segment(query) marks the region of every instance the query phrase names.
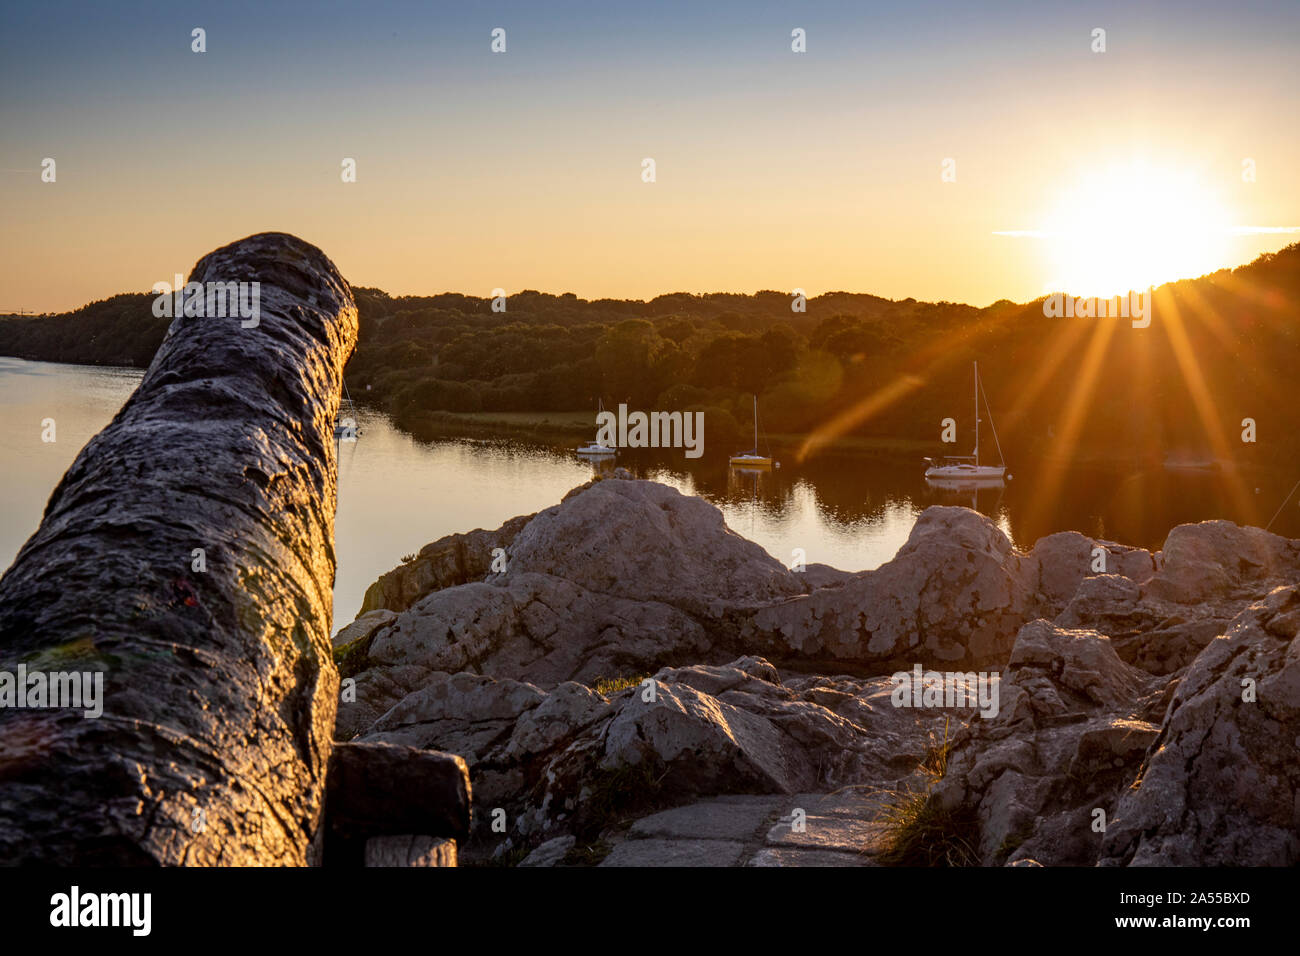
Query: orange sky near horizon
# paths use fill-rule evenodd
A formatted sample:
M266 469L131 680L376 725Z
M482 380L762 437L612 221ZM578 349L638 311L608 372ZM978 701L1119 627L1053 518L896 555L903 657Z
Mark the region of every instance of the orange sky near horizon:
M357 24L252 38L237 12L208 11L209 51L188 50L188 16L154 18L138 36L127 30L87 50L75 41L27 55L53 27L41 19L3 24L0 168L0 310L60 311L123 291L147 291L220 245L265 229L291 232L322 247L351 282L396 294L572 292L584 298L649 298L666 292L842 291L986 305L1000 298L1027 301L1082 276L1102 276L1148 254L1156 283L1241 264L1300 238L1296 232L1229 232L1247 227L1294 229L1300 222L1300 127L1282 120L1295 114L1294 13L1255 3L1229 19L1207 10L1157 16L1102 4L1095 16L1108 24L1106 53L1090 50L1091 22L1053 10L1036 18L1014 5L981 18L955 7L944 18L879 20L837 8L796 13L766 9L726 36L699 12L638 23L588 10L567 35L514 13L507 53L490 53L488 18L416 35L394 10ZM1124 198L1088 180L1117 165L1147 171ZM806 20L808 52L790 51L789 26ZM1081 234L1053 237L1064 208ZM40 181L45 156L57 159L57 181ZM1171 249L1202 224L1213 237ZM356 159L356 182L342 182L341 162ZM1152 211L1153 182L1173 185ZM656 160L656 181L641 179L645 157ZM1080 295L1120 289L1065 288ZM328 52L347 41L348 57Z

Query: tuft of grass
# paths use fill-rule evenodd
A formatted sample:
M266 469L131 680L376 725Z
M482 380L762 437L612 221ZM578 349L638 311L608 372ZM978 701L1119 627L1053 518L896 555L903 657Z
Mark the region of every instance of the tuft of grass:
M530 851L528 847L521 844L503 852L498 856L486 858L472 863L461 861L459 865L463 867L488 868L510 868L517 867L528 855Z
M575 844L566 854L561 863L567 866L581 866L586 867L597 866L612 850L612 846L603 840L599 840L584 844Z
M1014 853L1025 841L1030 834L1021 832L1011 834L1006 837L996 851L996 855L1000 860L1004 861Z
M639 686L650 674L641 674L632 676L611 678L597 677L592 686L593 690L606 697L610 697L626 689Z
M877 858L881 865L943 867L978 866L978 825L974 808L966 805L953 809L944 808L933 794L934 788L947 772L952 743L946 722L943 737L939 742L933 739L918 769L923 782L920 788L885 792L886 798L875 819L883 828L884 849Z
M949 721L945 720L943 739L935 741L933 733L919 769L929 778L931 786L943 778L946 774L953 743L949 736Z
M332 658L339 672L340 680L355 676L366 668L368 661L368 653L375 636L373 633L341 646L337 646L332 649Z
M588 794L583 803L583 817L589 832L593 829L597 831L635 814L661 809L665 795L664 781L668 774L667 769L661 771L647 762L634 765L622 765L616 768L600 768L589 778L586 788Z

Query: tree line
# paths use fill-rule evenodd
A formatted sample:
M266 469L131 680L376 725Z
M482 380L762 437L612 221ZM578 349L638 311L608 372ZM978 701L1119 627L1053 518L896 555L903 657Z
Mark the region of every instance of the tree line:
M346 372L352 396L389 412L400 426L419 432L426 417L440 413L592 411L598 400L645 410L705 411L711 439L747 434L752 394L758 394L764 432L805 436L838 421L836 435L938 441L941 420L954 418L960 438L952 453L967 453L971 426L971 361L977 359L1003 447L1021 453L1109 458L1215 454L1226 448L1236 456L1277 457L1296 448L1290 402L1300 370L1300 243L1241 266L1157 289L1153 323L1136 329L1126 319L1047 318L1041 299L1023 305L1002 300L987 307L836 292L807 299L801 312L793 296L778 292L663 295L650 300L586 299L531 291L516 292L495 312L492 299L453 294L393 297L375 288L354 287L360 318L359 344ZM118 295L57 316L0 317L0 353L50 361L146 366L170 324L153 316L148 293ZM1258 441L1241 442L1242 420L1254 421Z

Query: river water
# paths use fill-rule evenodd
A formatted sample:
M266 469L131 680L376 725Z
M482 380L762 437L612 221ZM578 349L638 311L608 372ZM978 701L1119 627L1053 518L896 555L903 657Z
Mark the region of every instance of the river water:
M919 460L883 461L854 456L823 455L799 464L789 449L774 449L782 467L759 473L730 469L725 450L706 447L704 457L688 462L680 450L621 452L617 464L717 504L732 530L755 541L787 565L798 557L848 570L871 569L889 560L905 541L918 513L930 504L963 504L984 511L1022 548L1052 531L1075 530L1097 537L1156 549L1175 524L1215 518L1262 525L1272 518L1297 476L1271 472L1065 469L1044 464L1016 466L1005 488L955 493L927 487ZM335 629L354 619L368 584L426 544L448 533L499 526L505 519L549 507L596 469L567 450L503 441L418 441L393 427L387 416L363 409L358 412L359 439L340 444L336 547L338 567L334 596ZM38 524L51 491L85 443L109 422L142 378L141 370L52 364L0 357L0 438L4 467L0 474L0 566L7 567ZM1293 497L1274 521L1273 531L1300 538L1300 503ZM43 420L55 419L57 441L42 441ZM1056 492L1045 503L1041 491L1048 486Z

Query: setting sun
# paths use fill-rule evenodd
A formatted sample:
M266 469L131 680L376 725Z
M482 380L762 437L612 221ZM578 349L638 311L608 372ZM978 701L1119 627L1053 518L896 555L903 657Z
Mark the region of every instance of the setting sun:
M1230 224L1222 199L1196 176L1183 171L1134 164L1114 166L1081 176L1063 196L1046 221L1045 236L1049 242L1051 270L1046 291L1062 291L1076 295L1112 295L1208 273L1220 268L1227 259Z

